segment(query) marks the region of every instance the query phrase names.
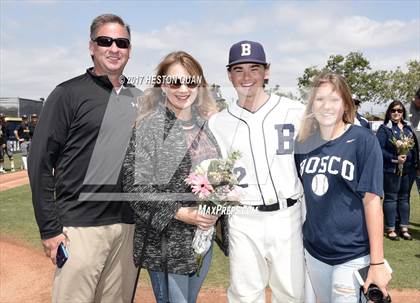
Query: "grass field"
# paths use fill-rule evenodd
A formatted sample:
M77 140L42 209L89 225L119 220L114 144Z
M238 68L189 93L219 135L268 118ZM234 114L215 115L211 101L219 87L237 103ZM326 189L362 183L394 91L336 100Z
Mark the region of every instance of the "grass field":
M412 190L410 224L410 230L414 239L413 241L391 241L385 238L384 240L385 250L385 255L394 270L393 279L391 284L391 288L415 288L420 290L420 201L418 193L414 190L415 185ZM38 229L35 222L33 210L30 198L30 191L29 186L23 186L4 192L0 192L0 237L13 238L28 244L37 249L41 250ZM228 260L215 245L214 256L209 274L206 280L204 287L227 287L228 283ZM147 285L149 282L143 271L141 278Z
M16 153L12 156L14 157L14 162L16 171L21 169L22 164L21 157L21 153ZM6 171L10 171L10 162L7 155L4 155L4 168Z

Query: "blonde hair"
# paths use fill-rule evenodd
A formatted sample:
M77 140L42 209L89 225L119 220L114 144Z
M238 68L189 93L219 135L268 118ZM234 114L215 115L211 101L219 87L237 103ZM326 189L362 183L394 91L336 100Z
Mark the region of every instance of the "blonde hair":
M196 99L193 104L197 109L199 115L204 119L208 119L214 113L219 112L215 101L208 90L208 84L204 76L201 65L189 54L183 51L176 51L168 54L159 64L156 69L156 78L158 79L166 76L169 69L173 64L181 64L191 76L201 79L198 86L198 94ZM164 102L165 98L161 86L163 81L157 81L152 88L146 90L143 96L139 98L139 113L136 122L137 126L139 122L148 116L156 109L160 102Z
M304 114L302 123L299 132L298 137L298 141L304 141L313 134L319 129L319 124L316 120L312 111L313 103L317 92L319 87L325 84L331 84L334 91L338 92L343 101L344 105L344 111L342 119L343 122L352 124L354 123L356 108L354 103L352 99L351 93L346 81L341 75L333 73L322 73L315 79L313 85L307 106Z

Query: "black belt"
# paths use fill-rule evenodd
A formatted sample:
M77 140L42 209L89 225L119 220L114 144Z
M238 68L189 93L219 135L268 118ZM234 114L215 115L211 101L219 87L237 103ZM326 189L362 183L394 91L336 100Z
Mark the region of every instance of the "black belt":
M275 211L280 209L280 205L278 201L277 203L273 204L265 205L266 204L254 206L260 211L267 212ZM294 205L298 200L297 199L293 199L289 198L285 200L287 201L287 207L290 207Z

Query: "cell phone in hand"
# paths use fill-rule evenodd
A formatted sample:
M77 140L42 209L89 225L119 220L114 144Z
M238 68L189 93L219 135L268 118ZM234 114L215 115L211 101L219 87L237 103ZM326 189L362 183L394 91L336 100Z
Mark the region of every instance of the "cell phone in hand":
M57 249L56 260L56 264L58 268L62 268L63 266L66 262L68 258L68 253L66 248L64 244L61 242Z
M353 272L360 285L363 286L367 277L370 266L370 265L367 266L362 268ZM391 274L393 272L387 260L384 260L384 264L385 266Z

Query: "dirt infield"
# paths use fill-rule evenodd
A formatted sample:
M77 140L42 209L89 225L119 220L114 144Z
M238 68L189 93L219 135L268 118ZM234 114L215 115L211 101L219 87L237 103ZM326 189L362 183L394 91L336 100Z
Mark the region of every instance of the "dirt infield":
M54 271L54 267L48 258L43 255L43 253L32 248L27 247L12 240L0 239L0 303L15 303L22 302L43 303L51 301L51 288ZM201 293L198 302L205 303L226 302L225 289L204 289ZM151 303L155 302L151 288L139 285L135 302L142 303Z
M3 191L19 186L24 185L29 183L28 177L27 175L27 171L23 170L17 172L5 174L1 174L0 177L0 192Z
M24 302L41 303L50 302L52 280L54 272L54 267L46 257L41 252L23 245L14 241L8 240L0 239L0 303L13 303ZM203 289L200 293L198 303L227 303L225 289L218 288L212 289ZM394 290L390 291L394 303L417 303L420 296L420 290ZM140 303L151 303L155 302L150 287L139 285L135 302Z
M25 302L42 303L51 301L51 288L54 271L54 267L49 260L41 252L10 239L0 238L0 303L12 303ZM26 170L17 172L0 175L0 192L29 183ZM198 302L205 303L226 302L225 289L204 289L201 293ZM139 285L135 301L139 303L151 303L155 302L151 288Z
M51 301L51 288L54 271L54 267L48 258L45 257L42 252L11 239L0 238L0 303L15 303L22 302L43 303ZM26 171L22 171L14 173L0 175L0 191L5 190L28 183ZM213 288L211 289L203 289L200 293L197 303L222 303L227 302L226 297L226 290L222 288ZM394 303L416 303L420 297L420 290L414 290L410 289L400 290L392 289L391 294ZM151 288L139 284L135 302L140 303L151 303L155 302ZM269 297L269 291L266 296Z

